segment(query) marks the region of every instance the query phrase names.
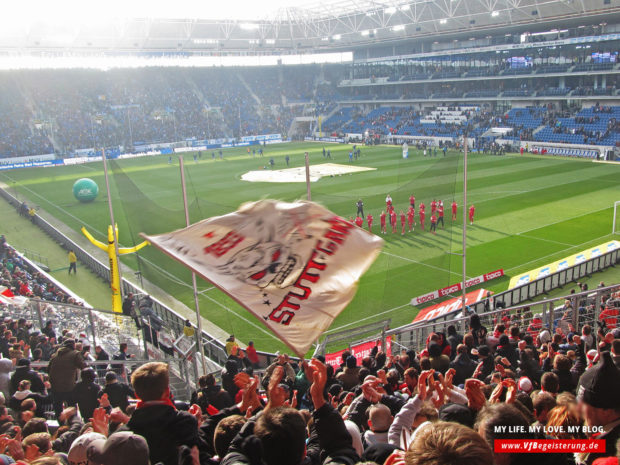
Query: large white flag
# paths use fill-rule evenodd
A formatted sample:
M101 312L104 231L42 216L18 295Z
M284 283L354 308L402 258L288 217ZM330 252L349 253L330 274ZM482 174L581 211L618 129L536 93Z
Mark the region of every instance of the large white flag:
M315 203L302 201L291 203L269 200L243 204L238 211L223 216L207 219L180 230L156 236L142 235L153 245L180 262L225 292L258 318L299 356L304 356L314 342L353 298L358 280L376 258L383 243L382 239L356 226Z

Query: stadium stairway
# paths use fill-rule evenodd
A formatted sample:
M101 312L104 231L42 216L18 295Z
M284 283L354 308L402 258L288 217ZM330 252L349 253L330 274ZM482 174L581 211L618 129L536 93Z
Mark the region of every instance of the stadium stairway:
M260 98L256 95L252 89L242 76L241 73L236 74L236 75L243 85L254 99L257 103L257 104L262 106L262 102Z
M546 127L545 125L539 125L532 133L533 137L534 136Z
M204 104L205 107L209 108L212 106L202 91L199 87L191 77L190 75L185 75L185 81L189 87L198 98L200 102Z

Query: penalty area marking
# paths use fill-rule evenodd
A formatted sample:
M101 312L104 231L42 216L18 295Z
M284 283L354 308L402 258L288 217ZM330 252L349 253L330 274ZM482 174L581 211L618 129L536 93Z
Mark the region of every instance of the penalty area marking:
M272 170L268 169L251 171L247 172L241 176L241 180L253 182L290 183L302 183L306 182L305 171L305 166L298 167L279 170ZM351 174L360 172L373 171L377 168L331 163L324 163L310 166L310 181L315 182L323 177L330 176L340 176L344 174Z

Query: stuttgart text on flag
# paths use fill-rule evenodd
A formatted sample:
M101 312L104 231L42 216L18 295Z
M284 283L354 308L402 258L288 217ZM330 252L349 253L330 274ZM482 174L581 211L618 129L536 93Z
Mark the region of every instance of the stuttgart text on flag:
M353 298L358 280L376 258L383 243L382 239L356 226L315 203L303 201L289 203L271 200L262 200L242 205L239 210L223 216L206 219L190 226L170 233L152 236L142 234L150 243L183 264L226 293L259 319L300 357L304 356L311 346Z

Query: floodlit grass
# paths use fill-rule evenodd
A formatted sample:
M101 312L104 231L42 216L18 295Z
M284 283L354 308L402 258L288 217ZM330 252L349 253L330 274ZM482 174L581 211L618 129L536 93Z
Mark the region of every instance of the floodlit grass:
M549 157L496 156L472 154L469 159L468 203L476 206L475 225L468 228L468 253L467 276L474 276L503 267L509 276L489 283L487 289L505 291L509 277L611 239L613 202L620 199L620 166ZM312 198L349 219L356 213L355 203L360 196L364 201L366 214L371 212L375 218L374 232L379 233L379 216L387 193L391 194L398 212L407 208L410 194L416 195L416 206L423 201L427 206L427 228L430 221L430 201L434 198L444 200L447 226L435 236L416 227L415 233L385 235L386 244L381 255L362 279L355 299L335 321L332 330L389 318L394 326L411 322L418 310L408 304L411 298L460 280L462 224L462 155L452 151L444 158L441 152L434 158L424 158L420 152L410 148L411 159L403 160L399 147L362 147L362 158L353 163L378 169L370 172L324 178L312 185ZM302 166L304 151L310 151L311 164L324 163L320 144L295 144L267 146L264 158L254 158L243 148L224 150L225 160L213 159L208 151L195 163L191 154L185 154L191 221L228 213L244 202L264 198L274 198L290 201L305 197L305 184L250 183L239 180L243 173L268 166L269 158L274 157L276 169L286 168L284 156L291 156L291 166ZM140 241L139 232L156 234L182 227L184 223L178 161L168 164L168 155L111 162L114 207L122 244L129 245ZM81 166L27 169L2 173L0 178L16 189L19 194L76 230L83 224L101 240L109 222L101 162ZM262 326L260 322L209 283L200 282L201 308L204 316L243 341L254 340L260 350L281 350L285 347ZM147 278L190 306L193 302L189 271L151 247L146 247L139 255L123 258L126 264L142 271ZM72 196L71 185L80 177L90 177L100 186L100 197L93 204L79 204ZM348 145L328 145L335 163L348 163ZM450 204L454 198L459 205L458 221L451 223Z

